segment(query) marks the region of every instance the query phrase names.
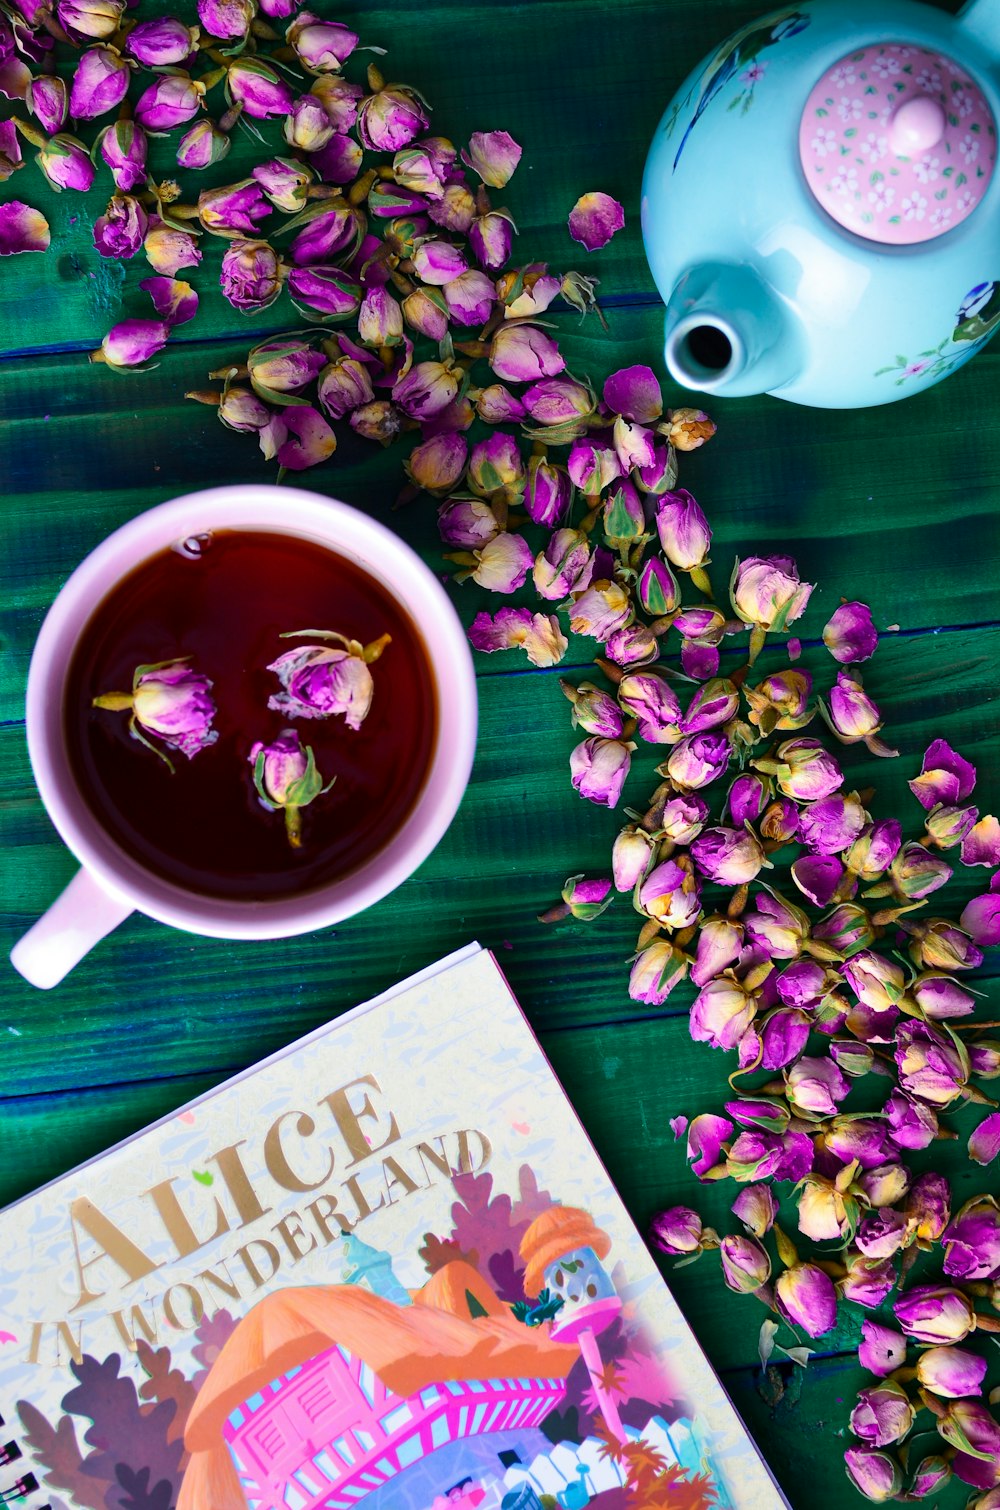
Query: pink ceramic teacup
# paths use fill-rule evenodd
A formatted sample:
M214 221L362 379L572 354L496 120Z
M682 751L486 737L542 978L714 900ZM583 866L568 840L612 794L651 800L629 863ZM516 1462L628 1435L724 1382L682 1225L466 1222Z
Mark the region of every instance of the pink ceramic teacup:
M277 939L322 928L362 911L400 885L428 856L448 828L466 788L475 749L478 704L471 655L462 627L439 581L412 550L386 528L343 503L292 488L251 485L207 490L160 505L120 528L90 554L67 581L45 619L33 653L27 685L26 722L30 759L42 799L58 832L82 867L49 909L12 950L11 961L27 980L43 989L54 986L102 938L135 910L189 932L224 938ZM209 898L184 889L150 871L118 846L81 796L71 771L63 728L64 689L75 646L96 605L140 563L177 542L224 528L296 535L330 547L378 577L422 629L439 712L435 741L422 793L390 844L346 876L304 895L254 902Z

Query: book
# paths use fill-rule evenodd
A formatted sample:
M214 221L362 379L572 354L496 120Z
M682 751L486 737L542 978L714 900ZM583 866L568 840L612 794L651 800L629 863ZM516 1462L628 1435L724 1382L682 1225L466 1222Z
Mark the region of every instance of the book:
M786 1503L654 1265L492 955L472 944L370 1003L360 1006L0 1213L0 1442L0 1499L61 1510L570 1510L671 1505L671 1510L764 1510Z

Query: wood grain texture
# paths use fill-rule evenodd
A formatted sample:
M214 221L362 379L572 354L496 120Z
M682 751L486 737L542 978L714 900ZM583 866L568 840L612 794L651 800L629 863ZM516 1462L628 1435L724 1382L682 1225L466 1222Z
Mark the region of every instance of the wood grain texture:
M555 673L532 672L515 652L479 658L481 732L474 776L457 820L437 852L391 899L330 931L297 940L245 945L193 938L133 916L53 994L34 993L8 966L0 970L0 1025L5 1073L0 1125L0 1202L17 1196L473 936L494 949L639 1226L664 1204L693 1204L724 1231L733 1190L699 1188L669 1130L669 1117L717 1109L727 1093L725 1059L687 1036L687 987L653 1011L628 1001L625 979L637 921L626 897L592 926L536 922L569 873L603 871L621 816L583 802L569 789L567 759L575 740ZM817 589L802 628L805 664L828 682L835 668L817 641L840 597L869 600L879 626L897 625L864 673L903 758L877 762L856 747L843 756L852 784L878 784L877 813L899 810L916 832L921 815L904 787L929 739L945 732L980 768L980 808L995 807L1000 788L995 669L1000 655L1000 346L934 389L890 408L840 413L799 409L766 398L715 404L718 439L683 462L683 479L711 514L719 589L737 553L790 551ZM179 333L151 373L122 376L88 365L85 354L117 318L146 311L137 284L149 268L100 260L88 229L110 190L107 179L88 196L52 195L32 164L0 189L42 207L53 224L53 254L0 262L0 542L4 587L0 608L0 843L0 930L7 949L72 875L74 864L42 810L27 763L22 718L26 664L44 612L77 562L110 531L148 506L198 487L273 477L250 439L232 434L181 395L263 335L296 323L287 304L249 321L231 311L213 287L223 243L213 240L193 281L204 296L200 319ZM525 148L506 200L519 223L518 253L598 276L610 330L555 313L571 367L597 380L628 362L660 363L662 317L642 252L637 203L645 147L668 96L711 43L759 11L757 0L622 0L612 11L589 0L479 5L442 0L432 6L347 5L336 10L369 41L390 45L390 75L418 84L435 105L434 128L462 141L472 129L508 128ZM857 1502L840 1469L846 1418L862 1374L849 1353L858 1325L846 1318L804 1373L787 1364L765 1378L755 1362L761 1308L724 1290L714 1257L664 1273L797 1510L843 1510ZM394 514L405 445L383 453L339 426L337 456L301 481L388 520L435 568L441 568L432 503L425 498ZM579 192L598 187L624 200L628 227L602 253L589 256L567 236L565 216ZM964 1142L935 1146L934 1162L954 1177L957 1201L996 1181L962 1157L973 1114L952 1119ZM242 142L200 185L236 180L258 155ZM638 754L625 798L638 802L653 783L654 751ZM463 620L500 605L469 586L451 591ZM577 638L561 671L583 675L595 647ZM996 962L988 962L981 1012L996 1017ZM959 900L981 886L983 871L955 882ZM169 169L168 144L157 144L157 165ZM939 1504L962 1504L954 1487Z

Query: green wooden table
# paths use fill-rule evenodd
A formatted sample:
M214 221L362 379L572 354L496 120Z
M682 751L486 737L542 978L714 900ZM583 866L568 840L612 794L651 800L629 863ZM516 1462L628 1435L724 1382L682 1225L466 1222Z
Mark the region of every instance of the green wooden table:
M134 915L50 995L31 990L8 965L0 969L0 1019L5 1071L0 1143L0 1201L8 1201L473 936L494 949L641 1228L658 1207L685 1201L722 1226L733 1191L698 1187L667 1120L720 1107L730 1064L687 1037L688 990L654 1011L630 1003L624 985L637 922L625 900L592 925L537 923L569 873L604 870L619 816L581 801L569 788L567 758L575 741L555 673L529 671L513 653L478 659L482 727L473 779L459 815L439 849L395 896L331 931L285 942L242 944L195 939ZM883 815L898 807L920 828L904 784L929 739L944 732L979 766L982 810L1000 800L996 667L1000 653L1000 345L936 388L889 408L840 413L797 409L768 398L715 404L718 438L684 462L683 478L712 516L720 572L742 546L792 552L817 588L804 628L807 666L823 660L817 634L841 595L869 600L887 635L866 679L905 758L891 763L850 755L855 782L878 782ZM290 326L287 308L244 322L214 293L149 374L120 376L86 362L111 322L142 311L138 266L101 261L88 231L108 192L106 179L87 197L51 194L32 165L3 189L43 208L53 228L51 253L0 264L0 484L4 490L1 701L4 952L41 912L75 870L40 804L26 757L22 698L30 650L45 611L73 566L110 531L149 505L201 486L271 478L254 445L181 397L211 370L244 356L249 336ZM710 44L756 13L754 0L572 0L478 6L443 0L432 6L344 5L335 13L390 50L390 76L416 83L435 105L434 128L462 142L471 130L508 128L525 149L506 198L520 228L518 256L595 273L610 330L555 314L574 369L597 378L631 361L659 364L661 313L640 245L638 192L646 143L671 92ZM761 1308L724 1290L712 1256L669 1276L676 1295L794 1505L816 1510L858 1504L839 1463L850 1400L863 1378L852 1352L858 1322L846 1318L805 1372L788 1365L764 1377L755 1359ZM432 563L440 560L430 503L389 514L401 480L400 451L364 446L347 435L335 459L302 481L390 521ZM627 229L593 258L569 241L564 218L578 194L596 187L625 202ZM963 1200L985 1181L950 1144L937 1154ZM654 751L643 752L625 792L637 800L653 785ZM485 602L472 586L453 595L466 623ZM208 295L222 248L216 242L194 281ZM574 641L566 666L584 671L593 642ZM208 181L240 177L237 151ZM940 1503L962 1503L954 1485Z

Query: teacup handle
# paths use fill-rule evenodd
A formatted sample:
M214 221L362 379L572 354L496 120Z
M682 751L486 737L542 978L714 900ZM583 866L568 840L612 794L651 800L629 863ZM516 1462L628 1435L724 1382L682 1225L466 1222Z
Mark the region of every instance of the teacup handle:
M29 983L42 989L50 989L59 983L80 960L103 938L121 923L134 909L130 904L119 900L102 888L88 870L81 868L45 913L16 944L9 957L13 965Z

